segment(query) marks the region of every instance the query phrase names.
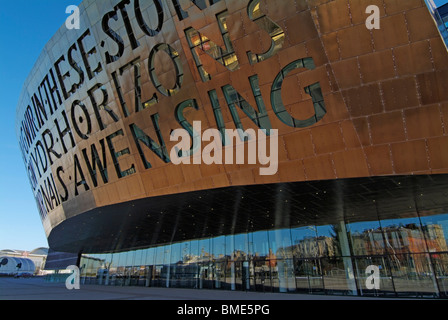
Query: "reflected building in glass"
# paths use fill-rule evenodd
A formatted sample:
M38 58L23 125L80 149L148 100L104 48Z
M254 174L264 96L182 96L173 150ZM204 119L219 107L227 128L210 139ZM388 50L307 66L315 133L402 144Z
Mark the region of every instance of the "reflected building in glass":
M448 5L446 4L442 5L438 7L435 4L433 0L425 0L433 16L433 17L437 24L440 32L446 44L447 42L448 44Z
M366 8L362 1L251 0L213 1L85 0L80 6L80 29L61 28L47 44L24 86L17 110L17 134L29 180L50 246L47 265L56 271L76 263L81 269L82 283L115 286L134 286L397 297L446 297L448 293L448 52L436 24L423 1L377 0L381 29L366 28ZM265 156L254 162L250 132L260 130L268 143ZM174 137L181 128L190 141L184 149ZM219 150L232 151L233 163L219 161ZM213 162L198 161L198 153L208 156ZM276 170L264 176L262 170L270 166ZM215 135L206 136L208 129L215 129Z

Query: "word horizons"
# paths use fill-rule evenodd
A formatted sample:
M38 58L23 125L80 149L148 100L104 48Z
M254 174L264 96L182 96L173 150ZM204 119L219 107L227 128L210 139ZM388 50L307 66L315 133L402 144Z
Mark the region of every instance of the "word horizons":
M148 154L155 155L158 162L173 163L162 133L177 129L162 127L171 123L168 119L162 119L156 108L161 103L167 105L185 89L184 65L197 74L202 82L214 81L214 73L204 69L198 53L205 53L231 72L240 70L239 63L245 58L252 65L265 62L279 53L283 46L285 31L267 16L259 12L260 0L250 0L247 4L247 15L260 30L271 37L271 47L265 52L246 52L242 54L234 51L227 24L223 22L232 10L224 11L216 17L226 48L220 50L233 60L232 65L226 65L221 57L216 57L205 45L194 46L198 39L207 39L208 47L220 47L192 27L186 27L184 40L191 51L179 52L175 48L176 37L171 43L153 43L147 57L126 54L152 42L136 36L137 30L154 42L155 37L165 30L167 6L172 4L176 16L172 18L185 23L191 14L208 8L206 1L164 1L122 0L101 17L102 34L86 29L49 68L35 90L28 88L29 101L21 110L18 132L20 146L30 182L42 219L66 202L86 192L109 183L113 174L118 180L134 174L139 170L136 161L140 162L145 171L156 165L148 160ZM183 101L172 102L175 121L193 137L192 125L186 119L186 113L193 114L203 108L211 108L224 146L226 125L223 118L222 101L226 102L236 128L244 132L241 120L241 113L269 136L273 128L269 117L277 117L284 125L295 128L306 128L314 125L326 116L326 108L319 81L297 90L303 91L314 108L314 114L307 119L296 119L286 108L282 99L283 84L288 74L295 71L301 72L316 69L313 57L296 57L269 79L262 79L264 84L271 82L270 103L273 113L268 116L266 97L262 96L258 74L244 75L252 92L254 104L246 100L240 92L241 88L228 84L209 90L205 95L210 101L200 100L205 105L199 106L199 98L189 96ZM156 71L156 57L161 55L171 60L174 69L171 88L167 88L162 84ZM147 118L156 134L154 139L137 119ZM145 88L140 81L144 74L151 81ZM134 87L125 93L123 89L126 83L132 83ZM184 61L188 58L194 61L192 66ZM155 4L142 9L147 2ZM210 8L223 0L209 4ZM129 18L132 9L135 20ZM190 7L185 7L185 3L191 3ZM82 101L76 97L85 97ZM125 27L119 28L120 23Z

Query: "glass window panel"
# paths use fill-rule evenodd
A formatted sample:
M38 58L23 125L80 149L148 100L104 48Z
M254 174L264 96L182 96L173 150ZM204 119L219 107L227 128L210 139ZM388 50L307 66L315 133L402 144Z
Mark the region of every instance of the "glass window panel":
M303 227L291 229L291 234L293 249L293 253L294 257L298 258L311 257L316 257L318 253L318 250L316 238L316 228L313 226L306 226L308 227Z
M150 249L146 249L146 259L145 261L146 265L154 265L155 263L155 255L156 249L154 248L148 248Z
M209 261L211 258L211 254L210 239L202 239L204 240L199 240L199 252L200 260L203 261Z
M171 245L167 245L167 246L162 247L163 249L163 253L162 251L163 257L163 264L165 265L169 265L171 262L171 252L172 248Z
M235 235L228 235L230 236L226 236L226 255L229 259L233 260L235 248Z
M248 260L249 251L249 247L248 238L249 240L248 234L239 234L234 236L235 256L234 254L235 259L240 261L247 260Z
M260 291L264 292L267 291L271 291L271 279L269 263L265 260L260 258L253 260L254 278L256 291Z
M163 272L164 267L160 265L158 265L153 268L152 286L159 287L161 287L163 282L164 277Z
M227 264L226 265L225 272L226 286L229 287L230 290L234 290L236 289L235 278L235 262L229 260Z
M362 222L348 223L346 226L353 254L356 255L377 255L384 254L385 250L382 232L378 221L368 221Z
M90 282L88 282L94 284L96 280L97 273L100 265L100 260L98 259L94 256L89 256L87 260L88 260L86 273L84 274L89 278Z
M183 263L189 263L191 259L191 242L187 241L188 242L183 242L181 245L181 258Z
M296 288L298 292L305 292L309 293L316 292L321 292L323 289L323 281L321 268L319 259L294 259L294 271L296 283Z
M181 249L181 243L177 243L172 245L171 246L171 251L170 264L176 264L180 262L182 262Z
M154 264L157 265L162 265L164 262L164 255L165 247L163 246L159 247L154 248Z
M113 254L104 254L100 256L103 262L102 265L103 270L104 269L108 269L112 266L113 260Z
M111 255L108 266L109 272L110 275L115 274L116 274L117 270L118 262L118 254L114 254L116 253L112 254Z
M87 257L82 257L81 260L80 267L81 265L80 272L80 276L83 284L87 283L86 282L86 278L90 276L91 271L92 259L86 256Z
M226 241L225 236L221 236L221 237L214 238L212 239L213 251L213 259L217 260L219 259L223 259L225 256L226 249L225 251L226 244Z
M138 252L134 250L129 252L127 257L127 261L126 265L129 266L134 266L135 264L135 260L136 252Z
M347 260L351 258L343 257L327 257L321 259L321 263L324 282L324 286L327 293L334 294L356 294L356 286L354 282L354 276L350 270L346 268L349 263Z
M199 264L199 288L202 289L212 289L213 287L213 263L210 261L204 261L200 263Z
M260 232L251 233L249 238L250 240L250 246L252 254L254 259L260 257L266 257L268 256L270 252L268 237L268 233L265 231L258 231Z
M134 265L139 267L144 264L143 261L143 254L144 250L139 250L135 251L133 266Z
M137 280L137 284L135 285L142 286L146 286L147 281L150 281L148 280L147 279L148 267L146 266L139 266L137 271L138 273Z
M231 288L230 284L227 280L226 277L226 271L227 261L224 259L218 262L215 262L214 266L215 284L215 288L218 289L223 289L228 290Z
M296 288L294 270L294 264L292 259L279 259L275 262L277 262L276 269L278 280L279 292L288 292L295 291Z
M361 295L366 296L370 296L389 295L394 296L395 292L394 285L390 268L388 260L386 256L378 256L374 257L359 257L353 259L356 272L356 276L359 290ZM378 267L379 273L379 279L372 278L372 273L367 272L367 268L370 266L374 266ZM377 288L373 287L367 287L367 283L379 286ZM375 283L376 280L379 283Z
M432 263L434 267L434 271L438 285L438 287L441 293L446 296L448 295L448 253L442 253L438 254L431 254L431 257Z
M132 264L132 256L134 253L134 251L127 251L122 253L123 257L123 260L119 261L121 262L120 264L124 267L131 266Z
M142 249L141 252L141 265L148 265L147 258L148 249Z
M139 282L140 272L140 266L136 266L129 268L131 269L130 276L130 280L129 285L133 286L137 286Z
M199 46L201 44L201 40L200 35L196 30L191 28L186 31L187 39L191 47Z
M234 289L239 290L245 291L250 290L250 266L249 261L240 261L232 263L231 268L231 274L234 275L234 280L232 279L230 284L234 284Z
M191 260L198 262L200 253L199 248L199 240L194 240L190 242L190 252Z
M111 266L112 254L103 254L97 257L101 260L101 262L98 271L98 284L103 285L109 285L110 277L109 279L111 272L110 273Z
M317 234L317 253L319 257L333 257L341 255L341 249L340 228L338 224L332 225L316 226Z
M122 266L118 266L116 272L115 279L113 279L113 284L117 286L121 286L124 285L125 269L126 268Z
M440 214L438 215L427 215L421 217L421 221L427 245L429 252L439 252L448 251L448 214Z
M291 235L290 229L281 229L279 230L273 230L269 231L269 238L270 244L273 254L279 259L287 259L292 258Z
M391 269L395 288L398 295L411 296L430 296L435 295L437 291L435 279L431 267L428 254L395 254L389 256Z
M122 252L118 254L118 266L121 267L126 266L127 260L127 258L128 252Z
M387 251L392 254L413 253L426 252L426 244L419 220L416 216L411 218L381 220L381 226L383 231L385 244Z
M227 17L227 13L223 13L225 14L220 14L217 16L219 24L218 22L218 24L220 28L222 34L226 33L228 31L226 19Z

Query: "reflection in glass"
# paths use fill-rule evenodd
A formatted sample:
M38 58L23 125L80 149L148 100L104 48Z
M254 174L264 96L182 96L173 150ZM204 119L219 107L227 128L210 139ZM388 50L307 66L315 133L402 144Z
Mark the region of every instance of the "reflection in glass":
M387 251L391 254L411 253L426 252L426 246L424 236L418 218L405 218L403 219L397 219L381 220L381 225L384 237L384 239Z
M192 28L185 30L185 34L191 50L194 60L203 82L208 82L211 78L211 76L203 67L201 56L207 54L229 70L232 71L239 69L239 63L238 58L235 52L229 35L226 21L228 13L226 11L221 13L217 16L217 20L221 33L224 44L224 49L219 46L204 35Z
M335 224L336 225L330 225L318 226L316 227L317 237L316 241L317 243L317 255L320 257L330 257L341 256L340 234L339 226Z
M198 246L199 250L199 257L200 261L205 262L209 261L212 258L211 255L210 240L212 239L201 239L203 240L199 240Z
M154 265L155 263L155 253L156 249L154 248L150 248L144 251L146 251L146 257L145 264L150 265Z
M271 291L271 281L270 268L268 262L263 259L258 258L253 260L254 278L254 283L256 292L257 291L265 292L267 291Z
M323 283L322 272L320 263L320 259L296 259L295 262L294 269L296 284L296 288L298 292L305 292L307 293L320 292L324 289Z
M147 249L119 253L86 255L81 260L82 283L123 286L145 286L216 289L270 292L297 292L359 295L368 296L397 296L432 297L447 294L448 286L447 214L432 215L426 214L421 217L370 221L342 222L317 226L312 225L289 229L280 229L181 242ZM378 266L379 279L372 279L366 271L369 266ZM379 281L379 288L367 288L367 281Z
M330 294L350 294L348 295L356 294L353 281L354 279L351 268L348 265L346 257L336 257L326 257L321 259L322 272L324 281L325 290Z
M272 258L273 254L269 247L268 235L266 231L260 231L258 232L252 233L249 237L251 251L254 258L265 257L266 257L270 254Z
M409 295L424 296L436 294L437 289L429 259L428 254L395 254L390 256L391 268L396 293L399 295Z
M138 250L135 252L134 263L132 263L136 266L140 266L144 264L143 259L144 250Z
M161 246L163 247L156 247L155 250L155 259L154 264L157 265L162 265L164 264L165 252L165 246Z
M276 256L277 258L282 259L288 259L292 258L291 233L289 229L283 229L279 230L273 230L269 231L269 241L272 251Z
M256 23L259 27L267 32L271 37L271 45L269 49L264 53L259 54L255 54L251 52L248 52L248 56L249 60L252 65L257 63L268 59L276 54L283 46L285 38L285 34L282 28L277 24L273 21L268 18L262 11L260 7L260 0L252 0L248 5L248 15L250 19Z
M315 257L318 255L317 237L316 230L315 226L306 226L308 227L303 227L291 229L291 234L293 249L293 253L294 257L298 258Z
M441 253L439 254L433 254L432 253L431 258L434 268L434 270L440 292L446 296L447 294L448 296L448 253Z
M221 260L225 258L226 246L226 241L224 236L220 236L222 237L213 238L212 240L213 246L213 255L212 255L214 260Z
M385 253L384 244L382 232L378 221L370 221L368 222L359 222L347 224L347 230L353 254L356 255L379 255Z
M234 240L233 245L234 250L230 252L234 252L232 256L234 260L245 261L249 259L250 250L249 249L249 241L248 243L249 238L247 234L240 234L233 236Z
M435 252L448 251L448 214L442 214L438 215L434 215L424 216L420 218L422 225L422 227L426 240L427 247L429 252Z

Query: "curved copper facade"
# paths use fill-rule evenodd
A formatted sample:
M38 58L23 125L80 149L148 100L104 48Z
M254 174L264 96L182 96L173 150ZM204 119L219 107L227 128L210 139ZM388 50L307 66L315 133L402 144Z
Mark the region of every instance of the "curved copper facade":
M78 252L112 251L212 234L204 231L191 232L192 225L185 224L183 236L172 213L202 195L231 202L221 213L228 213L243 188L268 188L275 194L286 183L368 177L404 175L427 175L448 173L448 56L446 48L423 1L371 0L380 8L381 30L368 30L365 24L366 17L364 1L283 0L279 1L178 1L114 0L110 1L84 1L81 5L81 30L68 30L64 25L48 43L25 84L17 111L17 132L24 159L50 245L55 250ZM259 174L260 164L208 165L173 165L168 154L176 143L169 140L172 130L192 125L193 121L201 121L203 130L209 128L278 129L279 153L277 174L265 177ZM231 233L236 222L222 218L222 229L215 225L214 232ZM146 220L151 229L136 239L131 236ZM254 190L252 202L245 203L248 208L267 195ZM164 222L173 227L169 230L156 226L168 211L172 215ZM190 212L190 221L204 222L205 213L199 217ZM237 222L247 222L248 216L242 213ZM271 206L275 207L277 196L272 196Z

